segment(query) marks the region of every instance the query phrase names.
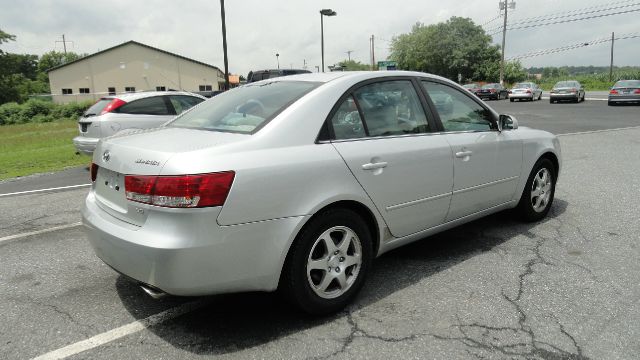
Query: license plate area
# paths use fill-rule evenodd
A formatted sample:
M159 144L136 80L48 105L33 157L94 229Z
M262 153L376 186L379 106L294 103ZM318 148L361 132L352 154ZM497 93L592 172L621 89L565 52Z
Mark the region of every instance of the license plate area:
M111 208L121 213L127 213L127 203L124 186L124 175L104 168L99 168L96 181L96 193L101 201Z

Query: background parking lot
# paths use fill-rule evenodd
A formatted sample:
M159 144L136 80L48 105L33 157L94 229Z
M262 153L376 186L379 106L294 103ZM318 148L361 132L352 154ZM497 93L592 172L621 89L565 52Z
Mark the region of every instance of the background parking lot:
M345 311L327 318L312 318L292 310L274 294L240 294L199 298L167 298L155 301L95 257L78 224L79 210L88 189L82 187L33 193L5 194L47 188L47 184L80 185L88 175L84 169L0 183L0 324L0 358L58 357L104 359L200 358L204 355L225 358L453 358L630 359L640 354L640 271L638 235L640 231L640 159L640 106L607 107L606 101L592 99L580 104L551 104L547 101L526 102L490 101L490 105L500 112L514 114L521 124L562 134L563 166L550 216L537 224L521 224L504 211L383 255L375 261L373 271L358 299Z

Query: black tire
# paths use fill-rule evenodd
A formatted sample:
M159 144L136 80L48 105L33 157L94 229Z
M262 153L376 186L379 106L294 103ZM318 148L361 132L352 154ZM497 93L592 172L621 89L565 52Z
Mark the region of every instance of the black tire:
M616 104L616 103L612 101L608 101L608 106L615 106Z
M541 100L542 96L542 92L541 92L537 99L537 100Z
M536 162L528 178L516 210L519 216L523 221L530 222L538 221L544 218L549 212L553 202L555 191L557 175L556 170L552 162L546 158L542 158ZM533 204L532 193L534 189L534 181L545 168L550 177L550 190L543 192L543 197L545 193L548 193L548 199L545 203L543 209L535 209Z
M510 98L510 102L514 102L515 100L516 99Z
M556 101L551 99L549 100L550 104L554 104L555 102Z
M290 302L303 311L312 314L329 314L340 310L350 303L358 293L364 284L373 257L372 240L370 229L362 218L350 209L337 208L325 211L316 215L303 229L298 235L292 245L283 269L280 285L280 289ZM310 283L313 275L307 276L307 263L312 256L311 252L317 250L316 243L322 234L335 227L344 227L353 231L359 239L361 247L361 264L352 282L345 292L334 298L324 298L318 295ZM355 268L345 268L344 273L350 270L352 276ZM329 274L325 271L322 280ZM330 284L339 285L332 280Z

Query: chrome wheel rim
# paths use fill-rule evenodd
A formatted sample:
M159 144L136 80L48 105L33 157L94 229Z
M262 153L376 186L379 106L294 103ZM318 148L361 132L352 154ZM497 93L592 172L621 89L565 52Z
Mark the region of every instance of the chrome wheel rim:
M316 240L311 248L307 263L306 270L308 282L312 290L320 297L326 299L336 298L344 294L355 282L361 269L362 259L362 248L360 239L352 229L344 226L335 226L322 233Z
M551 194L552 186L552 177L550 171L546 168L541 168L536 174L533 181L531 191L531 203L534 211L539 213L544 211L548 205Z

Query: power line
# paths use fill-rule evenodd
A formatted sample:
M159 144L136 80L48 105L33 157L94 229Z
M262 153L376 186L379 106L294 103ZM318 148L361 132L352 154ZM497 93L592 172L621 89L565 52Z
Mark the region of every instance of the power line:
M500 14L495 17L487 21L481 25L479 26L483 27L501 18L502 18L502 14Z
M636 3L611 7L612 4L608 4L609 7L596 10L584 11L595 8L595 7L580 9L565 13L565 15L553 14L511 21L510 21L508 25L517 24L518 28L526 28L520 25L533 23L536 25L528 25L528 27L539 26L543 26L546 24L540 24L551 20L571 18L582 15L586 15L627 8L640 5L640 3L634 2ZM492 35L502 30L502 26L497 26L486 31ZM625 1L629 3L629 0Z
M623 0L625 1L610 2L606 4L577 9L572 10L553 14L549 14L526 18L520 20L516 19L516 21L521 22L528 22L532 21L536 19L546 18L550 16L560 16L560 15L564 16L568 15L572 16L579 15L574 13L578 12L600 8L612 7L610 6L624 3L628 3L637 0Z
M587 42L582 42L574 44L564 46L556 48L539 50L515 56L508 58L509 61L522 59L541 56L556 53L567 51L590 46L593 46L605 43L611 42L612 40L611 38L602 38ZM631 33L627 34L622 34L614 38L613 40L622 40L627 39L640 38L640 33Z
M605 14L596 15L585 17L572 19L560 20L546 23L529 25L519 26L507 28L508 31L525 29L529 28L546 26L551 25L563 23L573 22L591 19L605 17L630 13L640 11L640 7L636 9L633 9L611 13ZM502 30L488 34L492 36L497 34Z

